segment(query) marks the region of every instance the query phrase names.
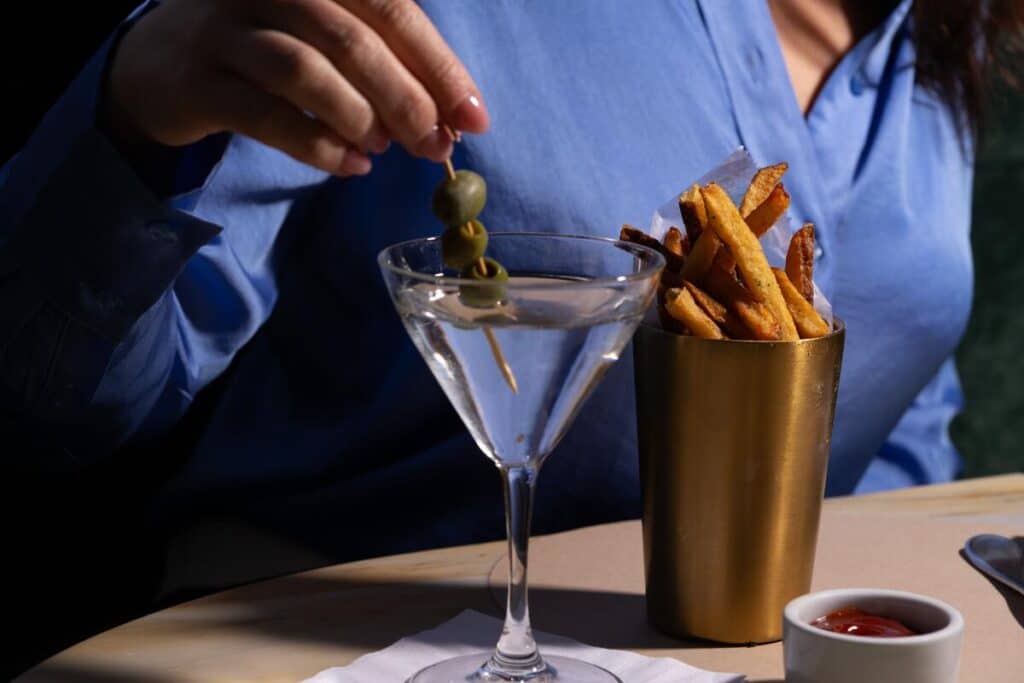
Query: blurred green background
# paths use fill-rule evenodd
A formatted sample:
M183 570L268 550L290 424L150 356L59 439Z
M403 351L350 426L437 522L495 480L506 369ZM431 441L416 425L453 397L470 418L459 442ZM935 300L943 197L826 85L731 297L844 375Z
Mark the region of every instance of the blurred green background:
M974 307L968 329L957 355L967 408L952 424L952 436L964 459L963 478L1024 470L1024 328L1024 222L1021 217L1024 200L1024 96L995 105L977 165L972 232L976 278Z

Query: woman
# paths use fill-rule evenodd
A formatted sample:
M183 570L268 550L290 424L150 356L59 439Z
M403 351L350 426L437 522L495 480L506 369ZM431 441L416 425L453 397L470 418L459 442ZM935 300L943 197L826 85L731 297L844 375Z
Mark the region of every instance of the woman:
M40 467L89 468L127 447L142 462L190 419L197 425L184 462L161 488L157 506L171 526L222 514L255 539L285 539L300 560L266 552L234 573L168 578L172 585L222 584L288 568L502 536L497 482L402 330L376 270L375 254L388 243L438 232L427 205L450 145L433 125L441 119L471 134L455 150L456 165L478 170L490 183L485 222L492 228L615 235L621 222L645 223L653 209L743 144L759 163L790 162L786 183L797 220L815 222L820 241L816 278L849 328L827 491L832 494L950 479L959 466L945 429L961 401L951 355L966 323L971 296L969 225L973 146L985 71L991 66L998 33L1020 35L1023 17L1013 2L852 3L835 0L525 3L385 0L169 0L145 5L106 45L4 172L0 205L0 346L9 423L43 445L24 460ZM601 385L546 468L534 518L539 532L636 515L639 510L630 362L623 357ZM216 561L222 542L200 552Z

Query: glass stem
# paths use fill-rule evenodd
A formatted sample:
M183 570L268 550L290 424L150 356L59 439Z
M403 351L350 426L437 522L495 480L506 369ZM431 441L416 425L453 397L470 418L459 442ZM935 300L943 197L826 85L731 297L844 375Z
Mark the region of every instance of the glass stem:
M527 589L527 557L534 492L538 471L532 465L500 468L505 491L505 510L509 552L509 569L506 616L502 633L495 652L486 668L504 676L520 676L541 671L545 668L533 637L530 624Z

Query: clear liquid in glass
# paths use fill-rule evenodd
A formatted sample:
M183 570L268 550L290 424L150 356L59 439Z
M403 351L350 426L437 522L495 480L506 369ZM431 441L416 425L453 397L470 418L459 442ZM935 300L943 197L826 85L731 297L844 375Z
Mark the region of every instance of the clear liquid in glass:
M497 464L508 467L531 464L547 455L556 446L584 400L630 339L642 311L616 287L557 287L562 278L512 277L510 283L552 284L506 303L484 308L469 306L462 302L457 292L425 282L402 291L397 309L413 340L482 451ZM518 394L512 391L503 376L483 328L490 329L517 380Z

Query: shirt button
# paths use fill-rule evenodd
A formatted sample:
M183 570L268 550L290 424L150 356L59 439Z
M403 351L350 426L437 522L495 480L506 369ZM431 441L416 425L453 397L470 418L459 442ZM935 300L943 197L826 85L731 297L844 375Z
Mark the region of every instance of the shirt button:
M859 96L863 94L865 88L865 84L860 76L853 76L850 81L850 89L851 93L855 96Z
M813 259L818 262L823 256L824 253L822 248L820 245L816 244L813 251Z

